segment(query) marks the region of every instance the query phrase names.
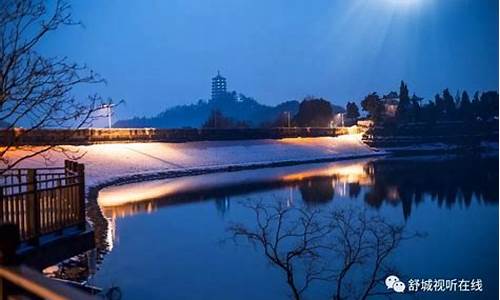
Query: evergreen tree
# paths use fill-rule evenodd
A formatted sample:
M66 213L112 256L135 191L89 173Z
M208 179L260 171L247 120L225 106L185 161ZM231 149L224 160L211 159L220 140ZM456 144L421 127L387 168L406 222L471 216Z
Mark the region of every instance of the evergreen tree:
M473 117L472 105L468 94L467 91L464 91L461 98L459 108L458 108L460 119L464 121L470 121Z
M410 116L411 105L409 95L409 91L407 86L404 81L401 81L400 88L399 98L399 102L397 112L397 117L399 121L403 121L404 122L409 120Z
M320 98L306 98L300 103L299 110L296 116L294 117L293 122L299 126L306 127L328 127L333 117L333 110L330 102L324 99Z
M359 118L360 115L358 106L357 105L355 102L348 102L346 106L346 117L348 118L355 119Z
M384 111L384 106L382 102L376 92L373 93L368 95L361 101L361 105L362 109L368 113L368 116L372 121L377 122L382 120L382 115Z
M456 115L456 108L453 96L451 94L448 88L446 88L443 92L443 102L445 115L445 119L447 120L451 120L455 119Z
M430 101L430 102L422 107L421 120L428 123L432 123L436 122L439 116L440 115L436 105L433 101Z
M411 111L410 113L412 121L419 121L421 118L421 112L420 101L423 99L415 95L415 93L414 93L411 99Z
M479 114L482 119L485 120L490 120L495 117L498 117L499 103L499 99L498 92L494 91L486 91L488 92L483 92L480 97L480 107L479 105L480 110Z
M474 94L473 99L471 103L472 114L474 118L480 117L479 116L480 110L480 106L479 91L476 91Z
M401 81L400 88L400 95L399 93L400 100L400 104L402 104L408 106L410 102L409 93L408 87L404 81Z
M455 107L457 107L457 109L461 101L460 91L458 89L454 98L455 102Z

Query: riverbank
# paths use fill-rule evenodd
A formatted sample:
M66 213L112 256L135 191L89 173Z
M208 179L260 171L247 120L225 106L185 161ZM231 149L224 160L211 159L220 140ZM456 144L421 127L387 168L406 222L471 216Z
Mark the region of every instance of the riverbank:
M144 180L183 176L211 172L231 171L264 167L283 166L295 164L318 162L382 155L387 153L369 147L361 141L361 135L345 135L337 137L295 138L272 140L215 141L178 143L138 143L116 144L102 144L83 146L67 146L70 155L84 156L78 161L85 164L86 182L86 187L93 187ZM19 167L61 166L68 155L55 150L50 152L44 157L36 157L20 162ZM11 153L9 158L14 159L27 154L28 150L20 150Z

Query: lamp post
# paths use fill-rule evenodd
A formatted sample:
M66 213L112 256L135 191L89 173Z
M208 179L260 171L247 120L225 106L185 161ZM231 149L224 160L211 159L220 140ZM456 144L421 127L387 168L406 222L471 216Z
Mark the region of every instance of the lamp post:
M284 113L286 114L287 118L287 127L290 128L290 124L291 122L290 117L291 119L290 114L290 112L286 111Z
M108 122L108 128L112 128L112 119L111 121L112 113L112 107L116 105L117 104L113 104L109 103L111 104L105 104L101 107L107 110L106 111Z

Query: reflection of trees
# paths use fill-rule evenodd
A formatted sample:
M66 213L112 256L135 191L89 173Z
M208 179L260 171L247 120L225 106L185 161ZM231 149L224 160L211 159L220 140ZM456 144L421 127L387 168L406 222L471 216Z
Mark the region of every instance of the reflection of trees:
M229 211L230 207L230 198L228 197L218 197L214 199L217 211L223 216Z
M312 177L306 179L299 182L299 189L301 193L303 201L307 203L314 203L321 204L326 203L333 200L334 196L334 189L332 183L332 178L328 177Z
M263 250L265 256L270 263L283 272L294 299L301 299L314 282L320 281L329 282L333 289L332 299L366 299L370 297L390 294L383 283L386 276L395 272L388 264L388 259L404 238L402 226L391 224L378 216L370 215L363 210L347 209L325 213L318 210L312 210L284 206L279 201L271 205L258 202L245 205L255 214L256 223L251 225L239 224L232 225L229 230L235 239L243 238Z
M360 184L356 182L357 183L349 183L349 197L354 198L358 198L358 197L361 192L361 186Z
M381 206L384 200L390 203L401 202L405 219L411 214L412 203L418 204L422 202L425 194L430 195L431 199L438 202L440 206L450 207L458 203L463 203L466 207L470 206L473 198L485 203L498 203L498 158L462 157L458 159L442 160L418 160L396 159L380 160L369 163L369 169L374 183L365 195L365 201L370 205L377 208Z

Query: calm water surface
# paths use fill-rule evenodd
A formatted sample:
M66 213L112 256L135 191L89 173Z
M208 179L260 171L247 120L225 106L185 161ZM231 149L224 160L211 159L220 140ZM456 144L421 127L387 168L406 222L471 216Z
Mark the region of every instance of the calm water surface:
M107 252L90 282L101 287L119 286L125 299L287 299L290 295L284 274L268 262L261 249L244 242L233 243L228 227L233 223L242 223L251 227L256 225L255 214L244 205L260 200L263 204L280 202L289 207L302 207L324 211L348 207L361 210L367 209L370 214L379 214L390 222L405 225L405 233L424 232L424 236L403 241L394 252L390 262L405 279L462 279L482 279L484 292L444 294L437 293L397 294L392 298L425 299L497 299L498 281L498 158L458 157L420 157L371 159L207 175L110 187L100 191L98 199L107 222L105 241ZM305 292L305 299L328 299L332 291L332 284L316 283Z

